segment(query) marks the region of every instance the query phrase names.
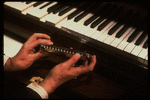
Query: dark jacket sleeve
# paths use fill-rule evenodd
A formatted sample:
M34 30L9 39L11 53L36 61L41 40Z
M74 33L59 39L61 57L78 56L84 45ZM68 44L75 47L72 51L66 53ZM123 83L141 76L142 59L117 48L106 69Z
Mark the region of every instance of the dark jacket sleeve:
M12 94L12 98L35 98L42 99L38 93L33 90L29 88L26 87L22 89L17 92L16 92Z

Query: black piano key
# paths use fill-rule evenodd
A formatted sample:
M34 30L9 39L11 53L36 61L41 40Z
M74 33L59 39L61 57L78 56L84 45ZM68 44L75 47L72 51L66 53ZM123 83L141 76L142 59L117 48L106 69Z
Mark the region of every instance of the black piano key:
M100 31L105 27L111 22L111 20L107 20L101 24L98 28L99 32Z
M86 12L84 12L75 18L74 21L77 22L87 15L88 14L90 13L88 12L84 11Z
M58 15L61 16L68 12L69 11L73 9L73 7L69 7L61 11L60 12Z
M56 4L52 6L47 9L48 14L52 12L60 6L60 4L56 3L58 4Z
M116 12L115 10L115 12L112 16L111 18L118 19L118 18L121 12L122 13L124 9L122 6L118 8Z
M126 23L129 21L133 14L133 10L129 10L126 15L121 18L121 22Z
M133 41L136 36L137 36L140 31L141 30L136 29L130 36L127 41L128 43L129 41L129 43Z
M148 48L148 39L147 39L143 46L143 48L146 48L144 49Z
M96 13L84 22L84 25L87 26L88 25L98 17L98 15L105 11L111 4L110 3L106 3L98 12L96 9Z
M110 29L108 33L110 35L112 35L121 25L121 23L118 23Z
M122 11L124 10L122 6L120 7L119 7L117 11L112 15L112 18L118 19L119 16ZM118 23L116 25L111 28L108 32L109 35L112 35L121 25L122 24ZM103 25L108 25L106 23ZM107 19L107 21L109 20L111 19ZM109 24L108 21L107 23ZM105 20L105 22L106 22L106 21Z
M115 37L120 38L125 32L129 27L130 26L125 25L116 35Z
M108 18L110 18L114 13L117 9L118 8L117 5L114 5L110 8L104 13L102 14Z
M45 1L40 1L36 3L32 6L35 7L36 7L44 2Z
M85 26L89 25L92 21L96 19L98 16L94 15L92 16L84 22L84 24Z
M77 15L83 11L83 10L80 9L85 9L85 8L88 3L89 2L83 2L77 5L79 6L77 7L78 9L70 14L68 17L68 21L69 20L73 18Z
M90 27L93 28L94 28L101 22L106 18L103 17L98 18L96 21L95 21L92 23Z
M117 5L113 5L108 11L106 15L108 15L108 18L110 18L114 13L117 9ZM112 21L110 20L107 19L107 20L100 25L98 27L99 32L100 31Z
M97 12L98 9L103 2L96 2L90 7L91 8L87 10L90 12L94 12L92 13Z
M148 34L145 32L144 31L140 37L139 37L135 43L135 45L138 45L136 46L140 45L146 36Z
M126 20L126 24L129 22L129 23L133 23L139 17L139 13L137 13L133 15L133 11L131 10L129 11L129 13L126 15L129 16L129 18L124 20ZM120 38L128 28L128 25L125 25L116 35L117 38ZM131 15L130 14L131 14ZM130 16L129 15L130 15ZM132 15L133 15L133 16Z
M26 4L29 4L33 1L26 1Z
M77 10L75 11L68 16L68 20L72 19L74 17L83 11L81 10Z
M66 6L63 5L59 7L53 11L53 14L57 14L56 13L61 11L62 10L68 6Z
M94 28L95 27L100 23L107 17L107 18L110 17L111 17L111 16L117 8L116 4L115 6L114 4L111 8L111 4L109 7L106 8L108 9L104 9L106 10L102 13L100 18L95 21L95 22L91 24L91 28ZM99 26L98 30L100 31L101 30Z
M42 9L52 3L52 2L53 1L49 2L38 9Z
M89 3L89 2L85 5L88 7L85 8L83 13L77 16L74 20L76 22L77 22L87 15L88 14L90 13L90 10L95 9L93 7L94 5L94 7L98 5L96 5L97 3L96 2L92 3ZM98 2L98 4L99 4L99 3Z

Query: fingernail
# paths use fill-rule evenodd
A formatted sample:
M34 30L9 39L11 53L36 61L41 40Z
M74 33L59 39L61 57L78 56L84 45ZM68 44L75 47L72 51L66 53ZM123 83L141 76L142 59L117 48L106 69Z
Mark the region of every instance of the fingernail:
M53 45L53 42L49 42L49 45Z
M78 53L74 54L79 58L82 56Z

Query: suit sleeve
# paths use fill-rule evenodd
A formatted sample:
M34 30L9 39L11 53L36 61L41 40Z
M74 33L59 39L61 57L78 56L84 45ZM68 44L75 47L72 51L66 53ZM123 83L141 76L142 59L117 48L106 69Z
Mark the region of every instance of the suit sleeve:
M42 99L40 95L36 92L31 89L31 88L26 87L22 89L17 92L16 92L12 94L12 98L26 98L30 99L35 98Z
M30 98L28 99L33 98L44 99L48 99L48 95L46 91L40 86L37 84L32 83L30 84L26 87L15 93L14 93L12 97L15 98Z

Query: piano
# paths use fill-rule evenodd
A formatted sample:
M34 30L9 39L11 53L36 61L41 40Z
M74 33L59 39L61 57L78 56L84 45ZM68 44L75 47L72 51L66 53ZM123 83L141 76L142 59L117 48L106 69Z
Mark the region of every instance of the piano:
M147 31L148 21L147 17L148 13L147 9L143 7L144 3L140 5L136 3L114 2L72 2L42 1L34 2L28 1L26 2L4 2L4 29L27 40L33 33L44 33L50 35L54 45L56 45L68 48L72 47L77 50L86 51L97 56L97 63L92 73L104 76L118 83L134 89L141 88L145 91L147 89L148 75L148 33ZM143 93L147 93L142 91Z

